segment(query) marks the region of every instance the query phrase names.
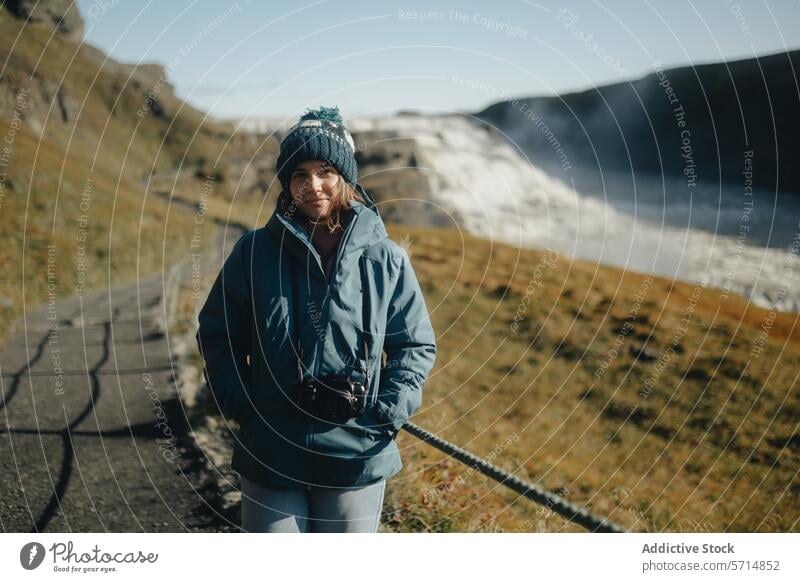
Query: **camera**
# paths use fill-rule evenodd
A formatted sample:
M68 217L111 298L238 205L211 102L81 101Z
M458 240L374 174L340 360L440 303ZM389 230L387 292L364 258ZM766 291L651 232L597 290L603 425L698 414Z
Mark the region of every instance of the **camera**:
M313 417L330 421L341 422L361 415L364 411L366 400L366 388L364 384L352 380L343 374L333 374L318 378L307 378L295 383L294 396L295 402L302 411Z

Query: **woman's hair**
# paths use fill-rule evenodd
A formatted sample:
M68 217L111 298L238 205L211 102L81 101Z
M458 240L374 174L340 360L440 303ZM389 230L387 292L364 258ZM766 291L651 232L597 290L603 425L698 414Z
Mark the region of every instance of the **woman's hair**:
M355 200L365 205L365 200L356 189L339 174L339 186L337 194L331 204L332 208L326 220L319 222L328 226L330 232L334 232L338 229L343 228L342 219L342 213L351 207L351 202Z

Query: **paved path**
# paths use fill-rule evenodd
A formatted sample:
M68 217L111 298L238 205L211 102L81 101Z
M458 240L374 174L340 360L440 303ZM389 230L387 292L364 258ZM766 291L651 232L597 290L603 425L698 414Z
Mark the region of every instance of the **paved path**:
M234 531L238 528L222 519L211 507L213 479L206 479L199 454L187 445L185 416L172 381L173 369L168 343L153 315L162 310L163 277L159 275L131 285L43 305L28 313L0 348L0 527L5 532L44 531L74 532L95 531Z

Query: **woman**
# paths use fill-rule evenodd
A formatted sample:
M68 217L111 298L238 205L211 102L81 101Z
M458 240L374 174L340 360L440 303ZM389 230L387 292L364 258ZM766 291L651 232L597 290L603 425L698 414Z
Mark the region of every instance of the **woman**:
M267 226L249 232L238 240L215 282L199 315L198 345L205 362L205 377L222 413L239 424L231 465L242 477L242 526L245 531L294 532L375 532L378 526L386 481L403 467L394 437L421 403L422 387L435 361L436 345L425 302L407 252L389 239L376 205L358 182L354 143L336 108L323 108L305 113L282 141L276 169L283 189Z

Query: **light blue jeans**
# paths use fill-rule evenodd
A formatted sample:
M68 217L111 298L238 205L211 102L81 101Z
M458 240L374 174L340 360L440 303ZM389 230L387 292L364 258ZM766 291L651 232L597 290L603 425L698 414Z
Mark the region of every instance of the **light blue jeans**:
M270 489L241 475L242 498L241 505L242 529L247 532L292 533L320 532L329 533L375 533L379 525L386 483L384 479L366 486L338 488L331 488L310 486L293 489Z

